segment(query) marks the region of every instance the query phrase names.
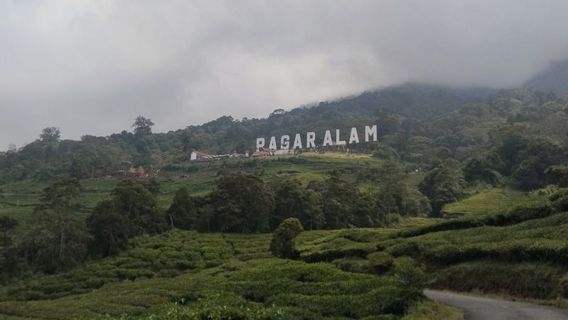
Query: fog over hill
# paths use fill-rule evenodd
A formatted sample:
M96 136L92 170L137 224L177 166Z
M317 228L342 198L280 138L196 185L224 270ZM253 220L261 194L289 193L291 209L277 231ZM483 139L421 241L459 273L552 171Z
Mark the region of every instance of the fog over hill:
M269 3L257 0L212 2L208 1L129 2L56 0L47 2L27 1L1 1L0 7L0 148L4 149L10 142L20 146L37 138L40 129L49 126L60 127L64 138L78 139L82 134L107 135L129 127L133 118L141 114L156 121L155 131L161 132L209 121L223 115L231 115L236 118L265 116L278 107L289 108L307 103L322 101L410 81L457 86L485 86L499 88L519 86L553 61L568 58L567 18L568 2L561 0L541 1L460 1L450 0L420 1L306 1L289 0Z
M529 80L525 85L527 87L535 90L548 91L552 91L558 94L563 95L568 95L568 60L564 60L553 63L545 70Z

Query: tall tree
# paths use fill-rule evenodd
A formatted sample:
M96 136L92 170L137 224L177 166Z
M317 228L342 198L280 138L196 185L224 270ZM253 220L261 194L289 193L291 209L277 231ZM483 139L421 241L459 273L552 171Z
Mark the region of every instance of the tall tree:
M244 233L255 232L265 232L269 231L269 222L270 216L273 212L274 202L272 191L260 178L252 175L242 173L230 174L219 179L216 190L210 195L210 202L214 208L214 215L210 224L213 231L240 232Z
M40 142L38 145L41 155L43 159L52 159L57 153L58 148L61 134L59 129L54 127L50 127L42 130L42 132L40 135Z
M23 254L27 261L35 268L47 272L54 272L76 264L80 262L86 257L89 238L84 223L77 216L72 213L53 209L44 209L34 214L34 224L30 231L25 235L22 247Z
M173 201L170 207L167 212L168 219L172 227L189 230L190 229L195 229L198 218L197 210L196 206L195 201L191 196L188 189L185 187L181 187L176 193Z
M407 174L404 167L398 162L392 161L386 161L372 174L373 182L377 184L379 188L375 195L377 203L377 209L380 213L378 219L385 219L387 214L397 214L403 216L414 216L422 214L427 214L431 212L428 199L419 192L410 188L406 181ZM377 221L378 224L382 224L382 221Z
M47 272L53 272L75 264L83 260L87 251L88 235L84 224L77 214L78 205L77 201L81 188L77 180L71 179L57 182L50 186L45 188L40 199L40 203L35 209L33 214L34 224L24 237L21 248L26 259L34 267Z
M300 181L293 179L277 180L274 186L274 193L275 205L274 214L271 220L271 228L276 228L281 222L287 218L294 217L299 219L309 230L318 229L324 226L325 222L325 218L323 214L321 196L316 192L312 190L308 190L301 185Z
M442 209L445 204L460 200L464 196L465 182L461 168L460 163L454 160L446 160L436 168L432 170L427 174L419 185L419 190L430 199L432 207L432 215L440 217Z
M42 142L47 143L59 142L61 135L60 129L55 127L49 127L43 129L41 134L40 135L40 139Z
M145 136L150 135L152 134L152 130L151 128L154 124L151 119L143 117L144 116L138 116L132 126L134 129L134 134L137 136Z
M155 124L149 119L141 116L138 116L132 126L134 129L134 143L136 148L137 154L135 155L135 159L136 165L143 166L148 166L154 164L152 151L156 149L156 142L154 136L152 135L152 131L151 127Z
M310 189L321 192L323 200L323 211L326 223L326 228L334 229L339 228L344 228L349 226L356 225L361 221L356 215L355 201L360 195L357 188L353 183L346 180L336 171L333 171L325 181L319 184L312 184Z
M126 247L129 238L143 234L156 233L165 230L166 224L163 215L157 205L157 201L156 194L147 189L144 183L128 180L124 180L117 185L111 193L111 198L103 201L99 202L91 214L87 219L87 225L90 233L93 237L93 241L91 244L92 253L96 255L101 255L105 256L115 254ZM153 185L154 189L158 186Z
M143 183L130 180L124 180L117 185L111 194L115 210L125 215L130 220L130 236L140 235L146 233L153 233L162 231L164 228L164 220L157 205L157 199L156 194L152 193Z
M93 238L90 245L90 254L96 256L107 256L116 254L127 247L130 230L130 223L127 215L119 211L112 200L105 200L98 203L92 213L87 219L87 223L88 229Z

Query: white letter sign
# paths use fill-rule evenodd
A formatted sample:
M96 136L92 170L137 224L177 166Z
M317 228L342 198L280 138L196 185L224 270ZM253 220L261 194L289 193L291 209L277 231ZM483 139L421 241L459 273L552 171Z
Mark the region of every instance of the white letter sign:
M274 136L272 137L271 137L269 145L269 149L272 150L277 150L276 139Z
M307 132L306 144L306 148L314 148L316 147L315 142L315 132Z
M372 135L373 140L371 141L377 141L377 125L375 125L371 126L373 127L365 126L365 141L369 143L369 139Z
M256 150L258 151L265 146L265 139L263 138L257 138L256 143Z
M283 135L281 138L281 150L287 150L289 149L289 145L290 137L287 135Z
M358 133L356 127L353 127L351 130L349 141L349 144L357 143L358 145L359 141L359 138Z
M333 141L332 139L330 130L326 130L325 133L325 135L323 141L322 146L329 146L333 145Z
M302 143L301 136L299 133L295 135L294 143L293 146L293 150L302 149Z
M378 141L378 132L377 125L369 125L359 129L356 127L351 127L348 139L343 140L341 134L341 129L335 129L335 139L330 130L325 130L319 131L324 133L321 146L323 147L332 146L343 146L347 145L358 144L362 141L358 133L364 131L364 142L374 142ZM268 145L268 149L272 151L278 150L300 150L303 148L310 149L314 149L318 147L316 144L316 132L312 131L306 132L305 144L304 146L301 133L295 133L293 141L291 139L292 135L284 134L279 137L271 136ZM256 138L256 151L266 148L266 140L262 137ZM344 138L348 137L344 133Z

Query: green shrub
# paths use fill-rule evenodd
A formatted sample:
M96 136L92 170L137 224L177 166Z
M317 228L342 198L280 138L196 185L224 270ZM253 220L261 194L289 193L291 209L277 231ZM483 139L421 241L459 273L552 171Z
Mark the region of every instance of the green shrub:
M401 237L408 238L437 232L475 228L483 226L505 226L512 225L526 221L543 218L565 210L559 210L560 204L555 207L548 204L543 205L523 207L516 207L509 211L497 214L482 216L467 217L455 219L435 224L401 231L392 238Z
M489 293L502 293L504 289L508 293L513 295L527 298L546 299L552 299L562 295L562 289L563 283L561 280L565 272L560 268L553 265L538 263L524 263L520 264L486 261L475 261L454 265L436 272L436 276L433 285L439 288L444 288L459 291L475 291Z
M425 273L421 266L416 261L409 257L402 257L395 259L394 264L395 277L402 288L404 293L404 297L412 301L422 297L422 293L427 284L427 278Z
M361 273L369 273L373 271L371 264L365 259L354 257L348 257L346 258L337 259L332 262L336 266L343 271Z
M393 267L394 262L394 258L389 254L385 252L376 252L368 255L367 258L371 267L372 267L374 272L380 274L387 272Z
M273 255L277 257L292 259L299 257L299 253L296 247L295 242L295 238L303 231L303 227L300 221L296 218L288 218L283 221L277 228L274 232L272 240L270 244L270 250Z

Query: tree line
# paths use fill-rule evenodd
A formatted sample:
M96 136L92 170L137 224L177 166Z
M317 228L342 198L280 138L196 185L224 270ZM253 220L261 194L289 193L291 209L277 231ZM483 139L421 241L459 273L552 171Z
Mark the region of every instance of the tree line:
M21 270L55 272L78 263L90 257L102 257L116 254L128 247L129 239L140 235L161 233L174 228L204 232L261 233L274 231L282 221L291 218L297 219L306 230L360 227L384 227L397 223L400 217L423 215L441 216L444 204L457 201L465 196L467 187L479 183L502 185L507 179L513 183L526 183L535 188L550 182L562 186L568 185L567 175L562 166L549 167L547 160L563 153L547 144L534 144L513 136L487 153L484 158L471 159L463 163L452 159L445 160L426 173L416 189L404 182L408 170L398 161L385 160L380 167L369 169L361 175L376 187L371 191L363 189L350 177L343 176L339 171L331 171L324 179L305 183L293 178L276 178L266 182L257 175L240 172L222 175L217 181L214 190L205 196L193 196L185 186L177 190L168 209L158 207L160 184L155 179L143 180L124 180L118 183L106 199L99 202L85 219L80 212L81 206L78 199L83 189L78 179L63 179L44 189L38 204L31 215L34 222L26 232L15 240L13 236L19 221L6 217L0 217L0 263L4 274ZM495 163L507 163L501 167L494 166ZM508 178L503 170L511 172ZM508 145L514 141L514 148Z
M79 194L83 191L78 179L66 179L55 183L43 190L41 198L32 215L34 223L15 242L12 236L18 221L5 217L0 218L0 230L2 238L2 269L7 272L28 269L50 273L77 264L85 259L114 255L127 248L130 239L140 235L161 233L173 228L206 232L258 233L272 232L283 220L296 217L307 230L358 227L383 227L396 223L400 216L412 216L429 212L429 200L412 190L400 178L405 174L402 167L395 163L387 162L382 168L384 175L383 188L373 192L363 191L353 182L334 170L324 180L311 182L306 185L293 178L276 179L266 182L258 176L240 172L226 175L219 178L213 191L205 196L192 196L186 186L178 189L169 208L161 209L158 205L160 186L156 180L125 180L118 183L107 198L98 203L85 219L80 212Z

